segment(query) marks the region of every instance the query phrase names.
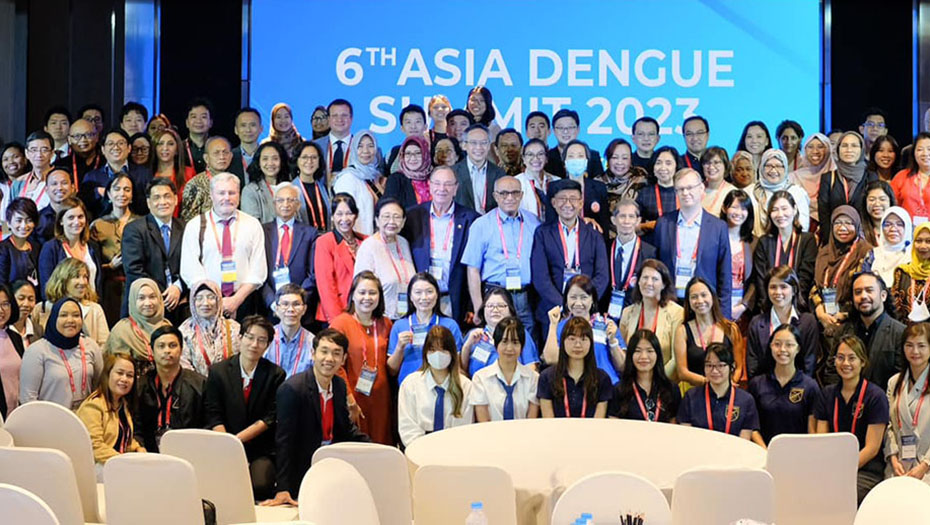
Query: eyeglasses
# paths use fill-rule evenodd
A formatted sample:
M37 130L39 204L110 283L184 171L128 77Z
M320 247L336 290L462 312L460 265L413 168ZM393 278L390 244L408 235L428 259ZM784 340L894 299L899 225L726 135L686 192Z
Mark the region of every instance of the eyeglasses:
M579 126L576 125L572 126L556 126L554 127L555 131L560 133L573 132L577 130Z
M302 155L298 157L298 160L301 161L307 162L313 160L319 160L319 156L315 155Z
M485 305L485 309L487 310L491 310L498 311L505 310L509 308L507 304L502 304L504 303L498 304L486 303Z
M92 132L86 132L88 133L72 134L68 135L72 140L76 141L87 140L91 140L97 137L97 134Z
M29 147L31 148L27 148L27 152L34 154L43 154L43 155L51 153L52 149L47 147Z
M864 127L871 128L885 129L886 125L884 122L877 122L867 121L864 123Z
M151 148L148 146L136 146L134 147L133 148L134 152L147 154L149 153Z
M729 368L729 364L725 363L704 363L704 369L709 371L714 370L720 371L724 371Z
M503 199L520 198L523 194L522 190L514 190L512 191L494 191L495 194Z
M404 152L404 157L407 158L417 158L421 157L422 153L421 151L413 151L409 150Z
M836 355L831 358L832 362L836 364L845 363L854 364L859 361L858 357L854 355L847 356L841 355Z
M12 305L11 302L7 301L3 302L0 302L0 309L7 310L9 310L10 309Z
M701 137L707 134L706 130L702 131L690 132L685 132L684 135L685 137L691 139L689 138Z
M558 197L552 199L552 202L558 206L568 203L576 205L582 202L582 197Z
M299 202L300 201L296 198L290 197L277 197L276 199L275 197L275 202L281 204L295 204Z
M479 147L487 147L491 144L489 140L466 140L463 144Z
M89 117L84 117L84 121L85 120L95 123L102 123L104 119L100 116L87 116Z
M104 143L104 147L109 148L123 148L128 146L128 143L124 141L108 141Z
M787 342L775 341L771 343L772 349L780 349L793 350L799 347L797 343Z
M773 163L768 163L764 165L764 169L771 171L775 170L780 171L784 170L785 168L781 163L771 164Z
M852 221L839 219L841 220L838 220L834 221L833 226L835 228L843 227L846 228L852 228L854 227L854 223Z
M243 339L251 342L257 342L261 346L266 346L269 342L268 337L260 337L262 336L257 337L252 334L247 332L241 335Z
M404 216L398 214L396 215L381 215L380 214L379 219L383 222L389 221L398 222L404 219Z
M313 116L311 119L312 122L321 122L326 121L329 117L326 115L320 115L316 116Z
M657 137L658 134L655 132L636 132L634 136L638 138L653 138Z
M701 183L697 183L689 186L677 187L675 189L676 193L681 194L687 193L691 193L702 185Z
M286 311L293 310L295 311L305 305L301 302L278 302L278 306L282 311Z

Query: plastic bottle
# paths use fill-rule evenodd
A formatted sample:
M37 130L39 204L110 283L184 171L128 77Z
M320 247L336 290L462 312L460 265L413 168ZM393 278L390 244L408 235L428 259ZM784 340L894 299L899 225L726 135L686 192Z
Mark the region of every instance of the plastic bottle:
M471 510L465 521L465 525L488 525L488 519L483 510L483 506L482 502L473 502L471 505Z
M585 525L594 525L593 514L589 513L582 513L581 518L581 523Z

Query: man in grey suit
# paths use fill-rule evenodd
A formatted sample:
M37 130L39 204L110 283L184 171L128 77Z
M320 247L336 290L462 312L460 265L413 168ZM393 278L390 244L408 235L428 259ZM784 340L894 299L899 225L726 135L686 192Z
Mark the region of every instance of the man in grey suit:
M496 202L492 195L495 181L506 174L503 169L488 160L488 154L490 150L490 135L487 127L482 124L472 124L465 130L463 144L467 154L465 159L458 162L453 167L458 183L458 188L455 198L455 202L463 206L474 209L482 214L496 207Z

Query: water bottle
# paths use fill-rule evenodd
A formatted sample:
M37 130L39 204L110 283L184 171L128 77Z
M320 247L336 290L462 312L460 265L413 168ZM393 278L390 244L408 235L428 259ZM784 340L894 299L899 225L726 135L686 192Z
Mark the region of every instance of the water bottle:
M483 510L483 506L482 502L473 502L471 505L471 510L465 521L465 525L488 525L488 519Z
M589 513L582 513L581 518L581 523L584 525L594 525L593 514Z

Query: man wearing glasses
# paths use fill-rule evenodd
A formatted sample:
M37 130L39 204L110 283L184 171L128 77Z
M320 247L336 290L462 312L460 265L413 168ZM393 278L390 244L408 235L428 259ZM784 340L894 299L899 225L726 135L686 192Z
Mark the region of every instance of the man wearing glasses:
M867 157L872 145L878 138L887 134L887 118L884 111L875 107L867 109L863 114L862 119L862 123L859 127L859 132L865 140L865 151Z
M553 127L557 141L557 147L549 150L545 171L562 179L567 176L563 159L563 151L569 143L578 138L580 130L580 118L576 111L568 109L559 109L552 118ZM590 179L603 175L603 165L599 153L592 150L588 159L587 174Z
M262 293L265 305L273 311L277 293L287 284L297 285L309 295L316 286L312 272L313 264L310 250L317 237L317 228L295 221L300 207L298 190L293 184L282 183L274 190L274 204L276 219L262 225L264 235L267 276L262 289ZM305 307L297 319L298 323L306 311L316 311ZM308 322L312 321L312 316L307 316L304 320ZM279 312L278 317L283 320Z
M667 213L658 219L654 238L657 244L658 258L672 271L678 299L683 301L685 288L692 277L701 277L708 282L719 299L722 312L727 319L731 318L732 266L727 224L704 210L702 204L705 188L699 173L689 168L683 168L674 175L674 187L680 203L679 210Z
M130 207L132 213L142 216L148 213L144 190L151 179L151 175L145 167L129 163L128 159L131 152L131 147L128 134L122 129L115 128L107 132L103 137L103 153L106 163L96 170L89 172L79 186L78 195L87 207L92 217L100 217L108 213L113 208L106 193L106 188L111 180L119 173L126 173L132 181L133 185L132 201Z
M85 119L77 119L71 124L68 135L68 140L70 147L70 154L59 158L55 163L55 166L67 169L71 172L73 185L77 188L88 173L101 167L104 162L98 148L99 136L92 122Z
M685 166L695 170L703 177L703 166L701 160L702 156L706 150L709 139L709 125L707 121L704 117L695 115L685 119L682 125L682 134L684 138L686 146L686 150L682 157Z
M655 160L655 149L659 142L659 123L652 117L645 116L636 120L632 127L632 141L638 147L632 156L632 162L633 166L643 167L652 177Z
M463 144L467 153L466 158L453 166L458 182L458 188L455 198L456 203L476 210L479 214L483 214L497 206L496 200L492 198L494 184L499 178L506 175L502 169L488 159L491 144L488 128L482 124L472 124L465 131Z
M50 204L45 184L46 177L52 168L51 163L54 151L54 143L51 135L43 131L35 131L26 138L26 156L32 166L32 171L13 181L10 195L32 199L40 210Z

